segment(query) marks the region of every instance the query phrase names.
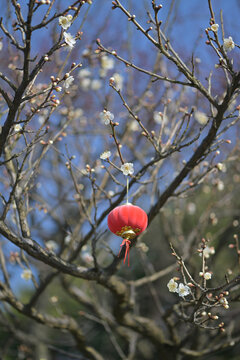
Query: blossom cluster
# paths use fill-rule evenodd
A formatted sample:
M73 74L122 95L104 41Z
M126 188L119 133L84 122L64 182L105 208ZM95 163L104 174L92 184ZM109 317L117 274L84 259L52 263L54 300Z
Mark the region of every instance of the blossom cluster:
M206 280L210 280L212 277L212 273L208 272L200 272L199 275L200 276L204 278Z
M100 118L103 124L104 123L105 125L109 125L112 120L113 122L114 118L114 114L109 111L105 110L103 110L100 114Z
M173 277L168 283L167 286L170 292L177 292L180 297L184 297L190 294L190 290L189 286L185 285L182 283L177 283Z
M212 245L211 247L207 246L203 249L202 253L199 253L199 257L200 255L202 258L202 254L203 254L205 258L209 258L211 256L209 255L214 255L215 253L215 249Z
M223 49L227 52L228 52L234 49L235 48L235 44L231 36L227 37L229 38L224 38L223 41ZM215 23L213 23L210 28L214 33L217 33L219 28L219 24Z
M114 67L114 59L104 54L100 59L101 63L101 68L99 72L99 74L101 77L105 77L106 76L108 71L113 69Z
M102 83L101 80L97 79L91 79L91 77L92 73L90 69L86 68L82 69L81 69L78 74L78 78L80 79L80 84L83 91L87 91L91 88L92 90L97 91L102 87Z
M101 161L102 160L106 160L109 159L110 155L111 157L111 151L107 151L103 152L100 156Z
M224 297L221 297L219 301L220 303L225 309L229 309L228 299L227 301L226 297L222 296Z
M65 16L60 16L59 19L59 25L63 28L61 29L66 30L71 26L73 17L71 17L73 16L69 14ZM65 42L69 47L71 49L73 48L76 42L75 38L72 35L72 34L65 31L64 30L63 34Z
M100 78L93 78L94 73L91 69L87 67L82 69L78 71L78 77L80 81L80 85L83 91L94 90L92 91L97 91L101 89L103 85L103 78L107 75L108 71L112 70L114 66L114 60L108 56L107 55L103 55L100 59L101 69L100 67L99 74ZM117 90L122 90L123 86L124 79L123 76L116 72L115 72L109 80L111 84L112 83L113 83ZM85 56L85 52L89 53L89 50L85 50L82 55Z

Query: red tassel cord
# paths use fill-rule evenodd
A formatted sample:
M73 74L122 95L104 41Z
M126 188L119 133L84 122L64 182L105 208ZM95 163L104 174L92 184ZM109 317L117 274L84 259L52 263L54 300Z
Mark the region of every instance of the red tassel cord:
M125 244L125 251L124 264L125 264L126 259L128 256L128 266L130 266L129 256L130 248L131 241L128 239L123 239L122 244L119 246L123 247ZM122 249L120 249L118 256L120 255Z

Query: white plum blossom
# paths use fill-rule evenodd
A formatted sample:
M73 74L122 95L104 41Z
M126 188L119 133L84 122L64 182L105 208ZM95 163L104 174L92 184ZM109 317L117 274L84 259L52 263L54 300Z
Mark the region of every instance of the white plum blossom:
M82 52L82 56L85 57L90 55L91 54L90 49L84 49Z
M83 109L79 108L76 108L74 111L74 118L78 118L82 117L84 113Z
M16 124L14 127L14 131L16 132L20 132L22 130L22 126L20 124Z
M217 184L217 187L218 191L223 191L225 186L223 181L219 180Z
M113 192L115 191L109 190L108 192L108 196L113 197L115 193Z
M16 70L16 66L11 63L9 63L8 68L12 70Z
M65 80L63 85L65 89L68 89L72 84L74 80L74 77L72 76L70 76Z
M61 115L67 115L69 111L69 109L65 106L63 106L60 111Z
M91 76L91 72L88 68L85 68L80 70L79 69L78 76L80 79L87 77L90 77Z
M58 245L54 240L50 240L45 243L47 249L54 252L58 250Z
M95 91L99 90L102 86L102 84L100 80L98 79L93 79L91 83L91 89Z
M180 297L184 297L188 295L190 292L190 288L186 285L185 285L182 283L180 283L178 289L178 293Z
M87 68L83 68L85 69L81 69L78 73L78 77L80 80L80 84L83 91L85 91L89 90L92 83L90 78L91 74L91 71Z
M24 269L22 273L21 274L21 278L27 281L31 280L32 276L32 274L31 270L27 269Z
M115 86L118 90L122 90L123 86L123 80L124 80L122 76L120 74L116 73L113 74L113 75Z
M170 292L178 292L178 283L176 282L175 281L173 277L168 283L167 286Z
M60 92L62 91L62 87L61 86L57 86L55 89L55 91Z
M167 116L162 113L163 112L154 111L153 116L153 120L158 124L167 124L168 120Z
M132 175L134 172L134 167L132 163L126 163L121 166L121 170L125 176Z
M69 14L65 17L67 17L68 21L72 21L73 18L71 14Z
M110 57L106 55L103 55L101 58L101 64L102 68L106 70L110 70L113 69L114 65L114 60Z
M72 239L72 235L70 234L68 234L64 239L64 243L65 245L69 245Z
M203 276L205 280L210 280L212 278L212 274L210 272L206 272L206 274L205 272Z
M215 254L215 250L213 246L212 247L206 246L206 247L201 254L200 252L199 255L200 256L202 257L202 253L203 253L205 258L209 258L211 254L212 255Z
M43 124L47 119L48 115L48 111L49 110L45 109L41 112L41 114L38 119L39 124L42 125L43 125Z
M52 296L50 299L51 303L55 304L56 303L58 302L58 297L56 296Z
M192 202L190 202L187 206L187 210L189 215L194 215L196 212L196 204Z
M217 32L219 27L219 25L215 23L211 25L211 29L213 32Z
M67 30L71 25L72 19L72 15L68 14L70 15L64 16L60 16L59 19L59 25L65 30Z
M149 247L143 242L140 242L137 246L137 248L144 252L145 253L147 253L149 251Z
M107 70L102 68L100 69L99 70L99 75L102 79L103 78L107 76Z
M222 172L226 172L226 165L220 162L219 163L218 162L216 166L218 170Z
M151 99L152 97L153 99L154 94L151 90L147 90L145 94L147 98Z
M64 32L63 35L64 35L64 39L67 45L72 49L76 43L76 41L72 35L71 33Z
M90 88L91 84L91 79L86 77L87 78L83 78L81 81L81 88L84 90L82 91L86 91Z
M134 132L139 130L139 125L137 121L133 121L130 123L129 130L134 131Z
M81 256L84 262L88 263L88 264L92 263L94 259L93 260L93 256L89 253L91 252L83 252L82 256Z
M207 116L204 112L200 111L198 111L198 110L194 112L194 116L196 120L197 120L200 125L204 125L208 122L208 118Z
M159 124L163 123L162 122L162 115L161 117L160 112L156 111L154 111L153 116L154 121Z
M235 44L231 36L228 37L230 38L224 38L224 42L223 46L224 50L228 52L229 51L233 50L235 48Z
M100 113L100 118L102 122L106 125L109 125L111 120L112 122L114 119L114 114L109 111L104 110L104 111Z
M102 160L106 160L107 159L111 156L111 151L107 151L103 152L100 156L101 161Z
M1 40L0 42L0 52L2 50L3 46L3 42Z

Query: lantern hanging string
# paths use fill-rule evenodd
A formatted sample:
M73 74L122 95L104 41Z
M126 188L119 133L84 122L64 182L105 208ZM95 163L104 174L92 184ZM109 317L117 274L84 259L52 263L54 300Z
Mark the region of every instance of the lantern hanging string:
M129 184L129 179L127 175L127 182L126 191L127 205L129 203L128 200Z

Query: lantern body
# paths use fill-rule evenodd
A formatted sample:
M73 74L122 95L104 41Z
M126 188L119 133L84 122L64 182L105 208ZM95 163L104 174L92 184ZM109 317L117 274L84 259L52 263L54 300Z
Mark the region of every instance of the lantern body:
M115 208L109 213L108 218L108 226L111 232L115 234L124 238L130 239L134 238L141 233L146 229L148 223L148 219L147 215L144 210L137 206L130 204L125 204L127 205L122 205Z

